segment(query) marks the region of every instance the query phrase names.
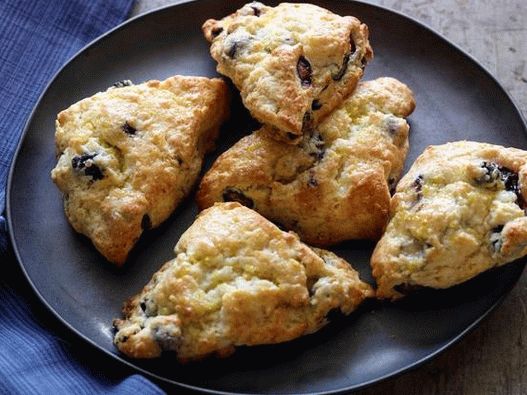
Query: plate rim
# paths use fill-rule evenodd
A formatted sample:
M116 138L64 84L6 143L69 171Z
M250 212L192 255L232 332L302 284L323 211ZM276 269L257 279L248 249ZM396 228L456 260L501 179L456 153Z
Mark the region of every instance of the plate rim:
M61 73L74 61L89 49L130 24L135 23L139 20L148 18L155 14L186 4L201 2L199 0L175 0L175 2L164 6L158 7L128 19L92 40L80 49L68 59L64 63L49 80L36 101L24 124L15 152L10 163L5 195L6 203L5 209L9 238L17 262L32 290L42 304L67 329L92 347L132 369L159 382L173 386L209 394L233 394L233 392L215 390L188 384L164 377L136 365L119 354L113 353L98 344L93 340L76 329L55 310L40 292L33 282L22 261L15 237L11 213L12 206L11 199L15 167L30 125L38 108L49 90ZM483 313L463 330L450 339L442 346L426 356L399 369L385 374L379 377L342 388L311 393L319 395L342 394L361 389L380 383L415 369L432 360L457 343L469 333L473 331L489 314L499 306L510 293L521 277L527 264L523 268L508 290L503 294ZM431 33L461 55L470 60L472 64L486 75L502 92L512 108L517 114L524 132L527 136L527 119L509 92L495 76L476 58L458 45L431 27L412 16L386 6L375 4L362 0L331 0L340 3L355 3L397 15L406 20ZM303 2L296 0L288 0L292 2Z

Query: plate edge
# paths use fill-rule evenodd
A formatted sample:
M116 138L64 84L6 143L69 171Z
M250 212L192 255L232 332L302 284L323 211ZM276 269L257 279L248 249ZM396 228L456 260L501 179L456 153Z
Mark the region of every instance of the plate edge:
M38 290L29 276L20 258L20 254L16 243L11 216L11 198L13 178L15 166L30 124L39 105L51 86L65 68L86 50L129 24L157 13L186 4L196 3L200 0L179 0L171 4L156 8L128 19L89 42L68 59L64 63L51 78L39 96L26 120L10 165L6 187L6 213L9 237L17 262L33 291L44 306L69 330L92 346L123 363L127 366L160 382L196 391L212 394L232 394L232 392L212 390L179 382L159 376L133 364L122 357L105 349L74 328L57 313ZM372 380L344 388L313 393L319 395L342 394L369 387L400 375L408 371L413 370L430 361L455 344L473 330L496 308L501 304L520 279L526 265L524 264L522 271L509 290L498 298L485 312L461 332L436 351L398 370ZM436 36L455 50L461 53L488 76L504 94L518 115L523 127L523 132L527 135L527 128L526 117L522 112L509 92L491 72L472 55L431 27L413 17L388 7L358 0L341 0L340 3L355 3L389 12L412 22ZM292 0L292 2L301 2L303 1Z

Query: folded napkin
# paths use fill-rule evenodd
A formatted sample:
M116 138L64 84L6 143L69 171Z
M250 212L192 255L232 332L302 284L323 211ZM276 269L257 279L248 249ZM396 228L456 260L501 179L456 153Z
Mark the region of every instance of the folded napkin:
M158 387L140 375L134 374L114 361L75 339L36 299L22 275L9 246L5 219L2 215L0 219L0 260L2 267L0 286L0 394L56 394L69 393L154 394L163 393ZM133 0L0 0L0 214L5 210L5 185L9 167L26 119L48 81L64 62L90 41L124 20L133 4Z

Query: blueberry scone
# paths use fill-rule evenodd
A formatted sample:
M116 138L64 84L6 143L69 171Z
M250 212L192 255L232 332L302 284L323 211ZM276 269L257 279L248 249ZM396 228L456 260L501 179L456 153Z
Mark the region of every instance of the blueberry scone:
M408 149L408 138L409 126L404 118L412 112L415 105L412 93L406 85L392 78L381 78L360 83L356 91L344 103L319 125L313 133L305 135L301 144L296 146L280 143L268 137L265 126L260 130L244 138L220 156L202 180L197 196L198 205L203 209L221 201L237 201L254 209L269 219L299 234L303 241L316 245L330 245L347 239L379 239L389 217L390 185L394 186L400 175Z
M129 252L144 230L157 226L167 218L192 187L200 171L204 154L212 148L220 126L228 115L228 91L225 83L219 79L176 76L163 81L150 81L136 86L127 81L80 101L58 114L56 122L56 146L59 159L51 174L54 181L63 194L66 216L75 230L89 237L102 255L117 265L123 264Z
M257 120L270 126L269 131L276 138L295 144L300 141L303 132L308 131L352 93L363 73L364 66L374 56L368 40L368 27L352 16L342 17L315 5L283 3L273 8L254 1L246 5L234 13L220 20L207 20L203 26L204 35L211 44L210 54L218 62L217 71L229 77L240 91L244 104Z
M346 262L328 251L312 249L300 242L296 235L284 232L255 212L235 202L218 204L200 214L194 223L181 237L175 248L176 257L163 266L141 292L126 303L123 310L124 318L113 321L116 331L114 342L121 352L132 358L156 358L164 351L173 351L180 361L198 359L212 354L226 356L233 352L236 346L280 343L314 332L327 323L327 314L334 309L349 315L364 299L373 295L371 287L360 280L357 272Z
M465 281L488 269L503 265L527 254L527 218L525 214L525 199L527 195L527 151L482 143L462 141L427 148L400 182L391 203L391 220L384 235L376 247L371 260L372 269L378 285L377 294L379 298L399 298L412 289L418 287L446 288Z

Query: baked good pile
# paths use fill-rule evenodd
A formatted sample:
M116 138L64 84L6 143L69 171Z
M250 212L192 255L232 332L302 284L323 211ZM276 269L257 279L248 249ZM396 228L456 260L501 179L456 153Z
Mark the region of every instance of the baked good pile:
M400 180L409 148L409 117L416 107L412 90L402 82L389 76L367 81L360 80L373 56L366 24L352 16L340 16L316 5L283 3L273 8L254 1L220 20L208 19L202 27L218 72L229 79L240 92L242 103L262 126L222 153L200 181L199 176L205 155L214 148L221 126L229 117L229 87L223 78L178 76L134 85L127 79L58 113L56 124L57 164L50 175L63 194L65 214L74 229L90 238L94 246L111 263L122 266L143 232L163 224L199 182L195 198L201 213L176 243L173 259L165 263L140 292L124 304L123 317L114 320L114 344L130 358L154 358L171 351L182 363L211 355L228 356L239 346L282 343L317 331L328 323L328 313L351 314L368 297L394 301L421 287L441 289L459 284L489 270L527 255L527 151L477 142L461 141L428 147ZM325 248L347 240L365 240L378 242L370 261L375 287L361 280L352 265Z

